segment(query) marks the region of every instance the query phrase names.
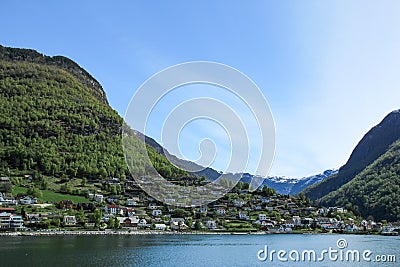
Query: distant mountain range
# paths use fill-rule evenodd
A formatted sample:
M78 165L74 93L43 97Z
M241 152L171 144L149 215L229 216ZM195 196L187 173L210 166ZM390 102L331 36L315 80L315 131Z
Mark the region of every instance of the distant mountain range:
M283 176L276 176L264 178L265 177L259 177L264 179L262 186L266 186L275 189L279 194L292 195L298 194L306 188L319 182L337 173L337 170L327 170L322 173L302 178L291 178ZM180 159L170 153L156 141L150 137L146 136L141 133L136 131L137 136L161 154L171 159L173 164L186 170L195 169L203 169L200 171L190 173L199 176L203 176L212 181L218 178L221 174L221 173L212 168L205 168L197 164L190 161ZM241 181L249 183L254 176L248 173L239 174L234 175L242 175Z
M259 177L264 179L262 186L266 186L275 189L279 194L294 195L299 193L308 187L317 183L335 174L337 174L338 170L327 170L322 173L302 178L291 178L283 176ZM172 163L177 166L186 170L195 169L202 169L201 171L195 172L190 173L197 176L203 176L212 181L218 178L222 174L211 167L206 168L190 161L180 159L169 153L167 149L166 149L153 139L138 132L136 132L140 139L144 140L145 138L147 144L154 148L156 151L172 160ZM234 174L237 175L242 176L241 181L249 184L254 176L248 173L239 174Z
M322 173L314 175L308 177L298 178L291 178L283 176L275 176L264 178L263 186L266 186L275 189L278 193L288 195L294 195L299 193L308 187L315 184L320 182L329 177L335 174L337 174L338 170L327 170ZM250 174L244 173L241 180L244 182L249 182L254 176Z

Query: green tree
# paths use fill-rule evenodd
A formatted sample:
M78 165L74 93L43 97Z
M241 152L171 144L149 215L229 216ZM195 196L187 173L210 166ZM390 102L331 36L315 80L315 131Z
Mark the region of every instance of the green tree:
M40 198L42 197L42 193L41 190L33 186L32 186L28 189L27 194L33 197Z
M194 227L196 231L197 230L200 230L201 229L201 225L200 221L196 220L195 223Z
M175 218L182 218L187 217L191 214L187 214L189 213L183 209L179 208L175 209L172 213L171 216Z
M100 225L102 218L102 214L101 210L97 209L95 209L94 214L93 214L96 226L100 226Z
M115 226L115 220L113 218L109 218L108 223L108 228L113 229Z
M117 219L116 218L115 225L115 229L121 228L120 227L120 221Z
M52 224L57 227L60 227L61 223L60 218L54 218L51 223Z

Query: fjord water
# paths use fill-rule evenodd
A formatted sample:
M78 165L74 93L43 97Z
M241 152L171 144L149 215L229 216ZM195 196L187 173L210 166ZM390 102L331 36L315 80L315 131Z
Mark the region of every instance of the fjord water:
M399 266L400 258L400 237L348 235L300 235L290 234L288 235L152 235L106 236L59 236L41 237L37 236L23 237L0 237L0 266L172 266L176 267L181 266ZM352 262L330 261L327 256L323 262L281 262L276 259L263 261L257 260L257 252L267 245L269 250L273 249L278 250L283 249L287 251L294 250L302 251L306 249L312 249L319 251L330 248L338 249L336 242L339 238L344 238L348 244L347 249L368 250L373 252L371 258L378 254L383 255L396 255L396 263L358 262Z

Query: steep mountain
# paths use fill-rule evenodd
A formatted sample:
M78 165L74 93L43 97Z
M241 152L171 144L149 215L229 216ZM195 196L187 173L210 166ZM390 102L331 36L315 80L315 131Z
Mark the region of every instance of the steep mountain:
M339 171L335 170L327 170L323 172L323 173L307 177L300 178L292 178L275 176L271 177L264 178L263 186L267 186L267 187L275 189L279 194L290 195L294 195L299 193L306 188L323 180L335 174ZM241 181L245 182L249 182L253 176L247 173L243 175Z
M358 174L389 150L390 147L395 141L400 139L400 111L398 110L390 113L376 126L371 129L361 140L356 146L346 164L340 168L338 173L304 190L306 196L314 200L322 197L336 190L353 179Z
M398 140L387 151L371 164L364 169L349 182L341 187L337 191L332 192L320 199L320 204L327 206L341 206L351 210L360 212L364 218L370 216L379 221L383 219L390 221L400 221L400 140Z
M0 47L0 175L6 175L12 173L21 174L37 172L48 176L65 178L81 178L96 179L111 176L124 177L129 174L122 149L121 136L121 128L123 120L108 104L105 94L101 86L91 75L69 59L61 56L49 57L32 50ZM150 158L161 174L176 177L186 176L187 173L173 166L161 155L152 148L148 147Z

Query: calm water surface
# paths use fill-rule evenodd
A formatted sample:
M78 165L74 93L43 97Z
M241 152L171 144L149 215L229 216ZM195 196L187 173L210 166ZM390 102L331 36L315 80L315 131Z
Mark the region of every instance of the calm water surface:
M400 237L337 235L137 235L133 236L79 236L27 237L0 237L0 266L172 266L176 267L183 266L383 266L400 266ZM297 250L301 253L305 249L313 249L319 254L324 249L338 249L336 241L343 237L347 243L347 247L343 251L356 249L362 252L367 249L372 251L371 260L377 255L396 255L396 263L367 262L363 261L357 262L330 261L327 255L323 262L294 262L290 260L284 263L275 258L271 262L269 258L265 261L259 261L256 254L267 245L269 250Z

